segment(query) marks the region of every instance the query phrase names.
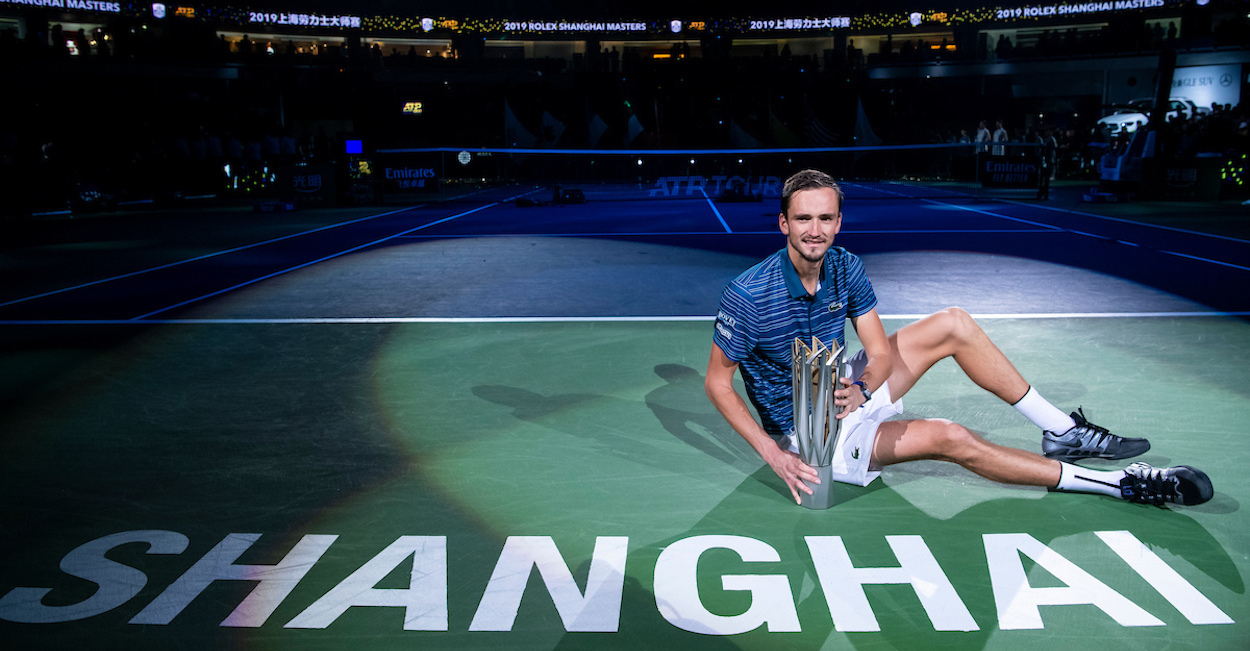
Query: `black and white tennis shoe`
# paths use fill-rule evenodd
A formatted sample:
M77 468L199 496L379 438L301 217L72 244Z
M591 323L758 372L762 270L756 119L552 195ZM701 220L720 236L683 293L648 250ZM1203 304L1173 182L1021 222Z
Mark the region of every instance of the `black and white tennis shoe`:
M1059 434L1048 430L1043 432L1042 449L1045 457L1066 462L1089 458L1114 459L1124 459L1137 456L1149 450L1151 445L1146 438L1128 438L1111 434L1107 429L1089 422L1084 416L1081 408L1070 414L1076 425L1066 432Z
M1136 462L1125 468L1125 476L1120 483L1121 496L1125 499L1135 502L1163 506L1168 502L1190 506L1204 503L1210 500L1214 494L1212 482L1206 474L1200 470L1186 465L1157 469L1143 462Z

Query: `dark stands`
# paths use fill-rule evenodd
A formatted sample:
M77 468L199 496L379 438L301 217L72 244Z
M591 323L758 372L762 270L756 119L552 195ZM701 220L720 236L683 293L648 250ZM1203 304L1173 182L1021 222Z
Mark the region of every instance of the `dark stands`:
M949 79L884 80L872 71L940 64L986 64L1017 60L1055 67L1070 59L1150 55L1171 40L1180 50L1217 52L1250 44L1246 20L1225 20L1194 36L1176 36L1170 28L1127 15L1096 31L1061 26L1014 30L1015 39L991 43L986 30L959 28L937 43L890 35L879 51L863 56L865 38L851 32L845 48L827 48L820 54L793 54L788 43L738 44L710 39L621 48L589 40L585 50L566 58L525 58L522 49L487 55L480 39L454 38L447 47L379 45L357 34L335 38L306 35L284 39L219 32L207 23L170 24L159 30L125 17L94 33L65 33L56 22L30 31L23 40L10 30L0 34L0 65L11 87L0 113L0 189L13 198L1 210L10 217L46 211L106 209L134 202L170 202L191 196L272 197L274 169L293 164L341 164L344 138L360 138L368 149L387 147L714 148L814 147L955 142L981 119L1003 118L1017 143L1029 129L1055 132L1056 178L1096 178L1096 158L1121 144L1095 127L1100 102L1083 99L1082 110L1040 116L1012 94L1012 77L971 74ZM1245 110L1221 105L1209 115L1168 123L1160 148L1167 155L1246 151ZM948 176L963 167L949 164L933 171ZM417 115L400 110L415 101L424 109Z

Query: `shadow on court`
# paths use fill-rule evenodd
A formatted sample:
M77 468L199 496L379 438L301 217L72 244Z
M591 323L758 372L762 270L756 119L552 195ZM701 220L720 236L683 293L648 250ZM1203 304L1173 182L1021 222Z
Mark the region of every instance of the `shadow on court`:
M646 394L645 402L666 431L698 451L744 472L752 472L762 463L758 455L727 423L706 397L703 376L696 370L680 364L662 364L655 367L656 374L668 383Z
M551 428L580 439L586 448L605 451L621 459L673 472L681 472L688 463L667 449L655 445L629 431L641 415L636 402L590 394L561 394L546 396L522 388L499 385L480 385L472 387L472 393L483 400L512 409L512 415L517 419ZM705 398L702 377L696 370L677 364L662 364L655 367L656 374L669 382L646 394L645 403L665 430L681 442L703 454L745 473L754 471L761 463L757 454L726 423ZM592 420L569 416L577 413L589 413ZM701 410L691 409L701 405L708 407Z

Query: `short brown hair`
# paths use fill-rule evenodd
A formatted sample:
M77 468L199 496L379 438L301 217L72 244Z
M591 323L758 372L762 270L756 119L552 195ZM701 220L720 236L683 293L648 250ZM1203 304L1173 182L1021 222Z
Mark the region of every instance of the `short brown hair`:
M794 174L785 181L781 197L781 214L788 216L788 209L792 196L796 193L804 190L826 188L833 189L837 194L839 211L842 207L844 196L842 189L828 174L814 169L807 169Z

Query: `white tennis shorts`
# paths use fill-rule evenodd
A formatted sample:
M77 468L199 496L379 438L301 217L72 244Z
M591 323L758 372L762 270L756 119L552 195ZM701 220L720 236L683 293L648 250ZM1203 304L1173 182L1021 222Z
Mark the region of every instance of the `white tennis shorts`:
M832 456L831 473L834 480L852 485L867 486L880 475L880 469L871 468L872 451L879 425L894 416L903 412L902 400L893 402L887 382L874 392L872 399L842 420L841 434ZM866 352L861 349L846 361L849 376L855 381L860 378L867 363ZM782 437L777 444L794 452L799 452L792 431L790 436Z

